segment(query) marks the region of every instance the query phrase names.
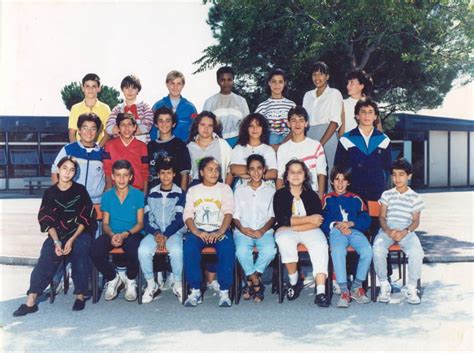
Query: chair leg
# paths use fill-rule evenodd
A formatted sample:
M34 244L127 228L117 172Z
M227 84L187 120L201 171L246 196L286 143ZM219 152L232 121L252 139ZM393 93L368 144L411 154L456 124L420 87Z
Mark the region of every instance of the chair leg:
M237 306L240 302L241 295L242 289L241 291L242 285L241 286L242 280L242 273L240 264L236 258L234 277L234 287L235 295L234 302Z
M399 274L399 278L398 278L399 280L402 279L403 275L402 274L402 270L401 266L402 264L401 257L401 253L399 250L397 253L397 258Z
M182 276L182 302L183 306L186 300L187 300L188 294L188 290L187 283L185 279L185 275L186 275L185 271L185 267L183 263Z
M374 266L373 261L370 266L370 278L371 298L372 302L376 302L376 294L377 289L376 284L376 275Z
M326 288L326 292L330 302L331 302L333 294L333 264L331 258L329 258L328 270L327 283ZM315 285L315 291L316 289L316 283Z
M56 292L56 287L53 280L50 283L50 304L53 304L55 300Z
M99 298L99 275L97 270L95 266L93 264L92 267L92 303L94 304L98 302Z
M402 278L403 286L407 285L406 284L406 272L407 274L406 268L407 260L406 255L404 252L402 255Z
M283 303L284 298L283 281L283 265L281 259L281 255L278 251L277 255L277 259L278 265L277 263L278 269L278 297L280 305L282 303Z
M141 269L140 267L137 276L137 294L138 304L140 305L142 304L143 288L142 289L143 283L142 279L143 277Z

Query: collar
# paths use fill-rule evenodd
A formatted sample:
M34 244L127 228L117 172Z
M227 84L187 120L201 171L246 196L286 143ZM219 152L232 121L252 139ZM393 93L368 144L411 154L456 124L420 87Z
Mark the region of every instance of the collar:
M95 151L99 151L101 147L95 142L94 141L94 145L92 147L88 147L84 146L80 140L78 140L76 141L79 146L84 149L91 149Z
M158 137L155 141L160 144L163 144L168 142L174 139L176 137L172 134L170 138L167 140L160 140L158 135Z
M124 142L120 135L119 136L120 140L125 147L127 147L135 140L135 136L133 136L131 140L128 144Z
M361 136L364 137L369 138L373 135L375 130L376 130L375 127L372 127L372 130L369 135L367 135L363 134L363 133L359 126L356 128L358 129Z

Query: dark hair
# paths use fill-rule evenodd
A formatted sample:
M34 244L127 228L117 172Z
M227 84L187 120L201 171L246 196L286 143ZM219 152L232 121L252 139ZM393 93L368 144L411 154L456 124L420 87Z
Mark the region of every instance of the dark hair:
M83 114L82 114L78 117L77 126L79 130L85 122L88 121L95 123L96 127L99 133L100 128L102 127L102 123L99 117L94 113L85 113Z
M203 176L201 175L201 171L203 171L206 166L211 162L215 162L218 166L220 166L219 162L213 157L204 157L204 158L200 160L198 165L199 175L199 179L202 183L203 179ZM220 181L222 176L220 174L219 179ZM219 169L219 175L220 173L220 167Z
M82 84L84 87L85 82L88 81L95 81L98 85L100 88L100 79L98 75L94 73L89 73L85 75L82 80Z
M274 76L282 76L284 80L285 83L289 82L288 81L287 76L283 69L279 68L273 68L269 73L267 77L267 83L269 83ZM269 86L267 84L266 86L266 90L268 95L271 95L271 90ZM286 94L287 88L287 84L285 84L282 94L284 97Z
M359 100L356 104L354 110L354 114L357 115L358 115L361 108L364 107L369 107L369 106L373 108L376 116L378 117L379 115L379 111L377 103L370 99L371 98L367 98L363 100Z
M305 108L301 106L295 106L288 111L288 115L287 117L288 121L289 121L291 117L295 115L303 117L306 122L310 121L309 120L309 117L307 112Z
M252 154L247 158L246 162L246 166L248 170L249 169L251 162L256 161L260 162L265 169L266 163L265 159L262 155L256 154Z
M66 157L61 158L57 164L57 168L59 169L65 162L69 161L73 163L75 168L75 172L73 177L76 175L79 168L78 162L77 161L75 157L71 156L64 156Z
M347 81L354 79L358 80L358 82L364 86L363 90L362 91L363 95L368 96L370 96L373 86L373 80L370 75L369 75L363 70L357 69L348 73L346 76Z
M190 133L188 142L192 142L198 134L198 128L199 124L203 118L207 117L213 120L213 132L217 134L220 137L222 137L221 130L222 132L222 125L218 122L216 117L215 114L209 111L201 111L203 112L199 113L193 121L190 129Z
M160 115L170 115L172 119L172 124L176 124L177 122L177 117L176 113L173 112L173 110L166 106L162 106L155 111L153 117L154 124L158 125L158 119Z
M320 62L316 62L312 67L312 69L311 73L320 72L326 75L329 75L329 68L327 64L325 62L319 61Z
M352 179L352 173L351 168L340 166L342 165L335 165L331 171L330 176L330 181L333 182L337 176L338 174L342 174L344 177L344 179L351 183Z
M260 113L251 113L244 118L241 123L239 129L239 135L238 139L237 144L244 146L248 144L250 139L248 131L252 122L255 121L262 127L262 134L260 138L261 143L268 144L269 142L269 128L267 119Z
M118 160L113 163L112 168L112 174L114 170L126 169L130 171L131 175L134 175L134 170L130 162L127 160L121 159L123 160Z
M161 170L167 170L172 169L174 173L176 171L175 160L173 157L162 157L164 158L160 158L157 162L156 166L156 170L158 175Z
M394 161L391 166L391 172L392 174L395 169L398 170L403 170L409 175L413 173L413 167L411 163L406 159L402 157Z
M116 126L119 127L121 122L125 120L129 119L131 120L133 125L135 126L137 125L134 114L129 113L118 113L116 119Z
M305 176L303 183L303 188L307 190L311 190L312 188L311 186L310 173L306 165L302 160L296 159L290 159L285 166L285 171L283 175L283 179L285 187L290 188L290 186L288 180L287 181L289 169L293 164L299 164L302 168L304 172Z
M221 75L226 74L231 74L233 78L235 77L234 70L229 66L223 66L217 70L216 75L217 81L218 81Z
M121 91L122 89L130 87L138 89L138 92L140 92L142 87L140 81L136 76L132 75L127 75L121 82L121 86L120 84Z

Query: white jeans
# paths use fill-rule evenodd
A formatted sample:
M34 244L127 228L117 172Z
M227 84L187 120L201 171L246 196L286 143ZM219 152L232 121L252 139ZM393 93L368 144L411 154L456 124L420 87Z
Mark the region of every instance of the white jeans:
M298 253L297 248L298 244L302 244L307 248L313 269L313 276L316 277L316 275L322 273L327 276L328 270L328 261L329 257L327 240L323 232L319 228L301 232L294 231L290 229L278 230L275 235L275 240L279 249L283 263L293 263L298 261Z

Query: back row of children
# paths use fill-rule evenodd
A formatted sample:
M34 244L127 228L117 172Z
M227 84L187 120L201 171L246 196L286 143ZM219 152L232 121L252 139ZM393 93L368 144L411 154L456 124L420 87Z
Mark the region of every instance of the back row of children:
M345 182L345 188L324 196L328 155L323 146L333 135L334 120L327 119L326 128L311 125L312 118L326 106L319 100L329 94L327 65L318 62L312 77L317 89L306 94L305 101L312 100L311 118L304 108L295 106L287 110L286 118L277 122L276 116L284 110L273 101L283 100L282 92L286 82L283 72L279 71L268 79L273 96L257 108L267 116L257 113L247 115L238 128L237 141L234 151L219 135L220 126L226 126L225 119L218 119L212 112L204 111L193 119L187 146L175 136L183 122L177 113L179 105L189 108L191 104L179 95L185 78L174 79L172 71L166 81L171 94L155 104L152 125L158 135L148 145L134 137L135 133L146 136L149 125L142 114L137 120L136 112L146 110L145 104L129 105L129 98L136 97L141 88L138 80L127 76L121 84L127 104L115 108L115 123L106 120L108 134L102 135L101 143L118 132L119 137L106 142L102 173L101 148L94 143L103 125L95 114L81 114L77 120L76 131L69 131L72 138L77 132L79 140L64 147L58 156L52 171L58 183L50 189L62 190L61 167L72 163L74 180L85 186L93 202L98 204L105 185L106 192L102 198L104 233L91 247L91 255L95 265L107 280L105 300L116 298L118 286L125 281L125 298L133 301L136 297L135 279L140 264L147 280L144 302L150 302L157 291L153 275L152 258L156 249L166 247L170 254L175 283L173 290L179 298L182 294L180 281L183 258L181 243L184 234L184 256L188 270L187 280L192 289L186 305L196 306L200 297L200 248L212 244L217 250L217 273L220 290L219 306L229 306L228 289L230 285L234 260L234 246L248 280L244 293L246 299L263 300L263 286L260 276L275 254L275 239L289 274L288 300L296 299L302 287L296 268L298 243L303 243L308 248L317 288L315 303L321 306L329 306L324 284L327 274L327 241L320 228L329 236L337 280L343 292L337 306L347 307L351 298L361 303L369 302L360 284L366 277L372 254L366 238L356 231L366 231L367 221L365 200L377 200L382 194L391 163L389 138L373 127L378 117L378 106L369 99L357 101L354 110L358 126L343 135L334 151L337 167L333 170L331 181L334 187ZM407 185L411 170L404 167L391 172L402 170L407 179L403 187L397 187L382 201L382 229L375 242L380 248L376 254L386 256L389 244L411 238L406 247L411 259L422 258L422 249L413 231L418 225L422 202ZM57 226L42 227L50 236L56 250L48 254L50 267L54 268L60 257L70 252L74 232L55 239L53 235L63 220L55 202L49 220ZM361 257L350 294L345 273L345 246L352 245ZM109 249L122 246L127 259L127 274L122 279L107 259ZM228 87L234 73L225 68L217 75L222 92L205 103L221 105L225 95L234 95ZM380 301L390 300L390 287L383 264L374 260L382 287ZM15 313L22 314L36 311L35 296L45 288L29 290L28 301ZM419 278L419 269L410 269L409 302L420 302L412 283ZM84 82L85 106L89 92L98 93L98 78ZM79 292L73 310L82 310L85 305L83 293ZM321 142L305 136L314 130L322 131ZM253 263L251 254L254 244L259 250L258 261ZM159 180L153 180L148 192L149 167ZM383 208L393 201L398 209L392 213ZM42 285L47 286L50 272L43 272ZM277 148L277 158L267 139L273 139ZM76 217L77 233L85 232ZM234 236L228 230L233 220L235 227ZM341 196L353 200L346 203L333 200L342 200ZM88 221L93 225L94 215L92 210ZM71 176L65 184L76 185ZM277 191L276 195L271 181L276 181ZM411 268L420 262L410 260ZM184 192L191 185L187 195L184 203ZM236 187L235 196L228 185ZM320 199L326 211L324 219ZM285 127L292 132L285 137ZM357 194L347 193L347 186ZM253 202L256 197L262 198L262 202ZM142 240L143 227L147 236ZM273 227L278 230L273 238ZM97 85L86 85L92 81ZM146 206L144 197L148 194Z

